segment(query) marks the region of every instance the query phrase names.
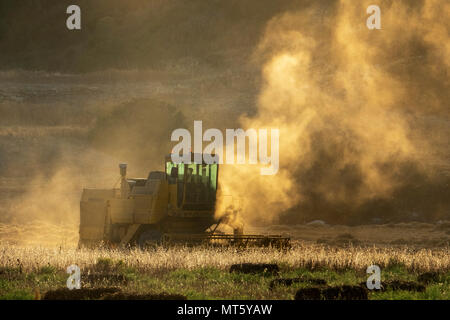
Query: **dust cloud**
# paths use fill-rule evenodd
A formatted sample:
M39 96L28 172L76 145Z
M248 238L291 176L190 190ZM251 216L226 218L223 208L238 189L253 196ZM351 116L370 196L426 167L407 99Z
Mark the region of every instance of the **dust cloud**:
M112 188L118 178L117 163L128 162L130 176L146 177L150 170L161 170L165 156L171 149L170 134L174 128L189 128L195 120L202 120L207 128L280 128L280 169L275 176L261 176L259 165L222 165L219 178L221 190L217 214L221 215L230 195L243 206L242 219L247 224L292 224L321 219L331 223L354 224L373 222L450 219L449 136L450 5L447 0L380 1L382 30L368 30L366 8L373 3L369 1L237 1L223 2L227 10L219 11L211 2L199 1L188 11L192 18L186 19L186 3L174 0L168 4L158 2L164 10L159 14L156 6L144 10L123 4L120 11L109 1L102 1L103 10L92 10L85 27L97 30L91 37L60 36L57 22L51 24L56 31L41 32L33 45L33 61L26 63L31 57L13 32L20 32L30 37L36 36L21 27L24 21L39 14L27 14L29 7L11 22L8 50L2 53L5 68L23 68L28 71L7 71L9 78L0 85L0 168L2 195L0 199L0 222L9 223L0 233L9 232L18 226L15 239L49 238L56 233L48 224L60 226L61 239L77 239L80 191L85 187ZM99 27L110 20L122 21L123 12L128 13L122 24L106 24L118 28L107 41L100 42L107 32ZM48 54L40 42L57 46L62 37L65 41L56 58ZM41 227L28 234L22 228L35 221ZM46 68L60 72L88 72L84 74L46 74ZM59 9L53 9L50 16L57 21ZM41 6L42 16L49 10Z
M129 175L146 178L150 170L162 170L165 155L169 149L171 127L183 126L183 114L169 104L152 99L134 99L130 101L100 107L95 111L96 121L82 129L73 126L57 127L28 126L3 129L0 133L0 139L11 144L9 154L15 155L15 159L4 158L7 166L3 171L3 177L9 172L15 176L0 179L3 195L0 199L5 205L1 208L0 231L0 240L8 242L29 245L56 245L73 246L77 244L79 223L79 202L83 188L111 188L118 187L119 177L118 163L128 162L130 166ZM55 115L49 112L39 116L50 118ZM18 156L24 156L24 160L17 162Z
M437 219L449 216L448 167L449 110L450 4L446 1L432 0L428 1L378 1L381 8L382 30L369 30L366 26L366 8L373 3L369 1L338 1L326 4L320 2L298 11L290 11L276 16L267 24L265 33L254 54L254 61L261 64L264 81L258 99L258 111L255 117L242 116L240 122L244 128L280 128L280 172L273 176L259 176L259 166L224 166L220 177L224 194L235 194L244 199L243 218L249 223L299 223L314 219L321 219L336 223L385 222L400 219Z

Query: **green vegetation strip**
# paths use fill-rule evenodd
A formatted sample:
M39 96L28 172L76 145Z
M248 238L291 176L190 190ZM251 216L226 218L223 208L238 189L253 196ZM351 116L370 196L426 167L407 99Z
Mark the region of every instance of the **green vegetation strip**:
M361 271L347 270L335 271L328 269L310 270L303 268L290 268L286 265L280 265L279 273L261 273L249 274L229 271L211 267L190 270L184 269L162 269L149 272L142 272L127 266L120 261L113 261L109 259L99 259L96 265L82 271L83 288L113 287L120 288L123 294L180 294L185 296L189 299L283 299L292 300L298 288L308 288L316 285L317 281L310 281L322 279L330 286L357 285L366 281L367 275ZM65 287L68 275L64 270L58 270L50 265L41 268L34 272L24 272L19 268L0 268L0 299L42 299L47 291ZM380 292L369 291L369 299L450 299L450 272L439 275L438 279L427 284L424 292L397 290L388 290ZM382 272L382 281L391 281L396 280L403 281L418 282L419 274L409 272L401 265L393 265ZM288 285L279 284L270 286L272 281L279 278L288 279L305 279L309 281L295 281ZM91 277L83 277L83 272L102 276L96 278L100 281L90 282Z

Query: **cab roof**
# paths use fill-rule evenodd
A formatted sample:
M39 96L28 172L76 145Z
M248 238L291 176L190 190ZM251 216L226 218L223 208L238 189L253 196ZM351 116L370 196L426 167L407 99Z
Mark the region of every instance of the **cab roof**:
M208 164L203 161L203 155L205 154L201 153L194 153L192 152L190 153L191 157L191 163L198 163L194 161L195 157L195 155L201 155L202 160L202 164ZM167 155L166 156L166 162L172 162L171 156L173 155L171 154ZM215 154L214 154L210 154L208 155L215 156Z

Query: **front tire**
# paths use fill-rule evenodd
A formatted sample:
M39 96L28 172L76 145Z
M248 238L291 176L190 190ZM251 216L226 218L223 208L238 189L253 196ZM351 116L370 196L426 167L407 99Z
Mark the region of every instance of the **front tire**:
M154 248L162 244L162 237L163 235L159 230L155 229L148 229L150 230L143 231L140 235L138 240L138 244L141 249L150 248Z

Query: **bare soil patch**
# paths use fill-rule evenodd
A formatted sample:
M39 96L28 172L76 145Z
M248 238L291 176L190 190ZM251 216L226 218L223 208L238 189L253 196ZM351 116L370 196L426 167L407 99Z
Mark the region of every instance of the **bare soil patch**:
M62 288L46 292L43 299L46 300L94 300L99 299L104 296L109 294L113 294L122 291L118 288L110 287L106 287L102 288L85 288L69 290L68 288Z
M128 293L119 292L114 294L109 294L103 297L102 296L102 300L187 300L187 297L183 295L177 294L160 293L158 294L148 294Z
M269 285L270 289L272 289L276 286L290 286L296 283L305 283L317 285L325 285L327 284L326 280L322 279L312 278L303 277L300 277L296 278L285 278L275 279L271 281Z
M82 284L88 284L92 286L94 286L100 284L109 284L126 285L128 284L128 280L124 275L120 274L88 274L84 276L82 274L81 279Z
M357 286L343 285L344 286L326 287L320 287L320 286L308 288L302 288L297 291L294 299L297 300L368 300L368 291L361 286Z
M392 281L387 281L381 282L381 289L379 289L379 291L384 291L391 290L396 291L400 290L405 291L411 291L424 292L426 288L424 285L412 281L394 280L390 280ZM366 287L366 284L367 283L364 282L360 283L361 288L362 287ZM377 290L378 292L378 289L373 289Z
M439 283L441 281L441 277L440 273L436 272L427 272L419 275L417 279L418 281L419 282L425 284L435 283Z
M231 265L230 270L230 272L251 273L249 274L262 273L274 274L279 272L279 268L277 264L259 263L243 263L241 264L235 264Z

